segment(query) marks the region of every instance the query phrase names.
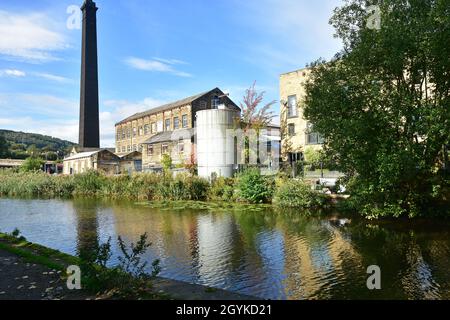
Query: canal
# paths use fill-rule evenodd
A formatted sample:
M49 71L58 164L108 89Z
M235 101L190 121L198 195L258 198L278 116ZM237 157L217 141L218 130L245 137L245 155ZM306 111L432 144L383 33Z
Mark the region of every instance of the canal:
M353 218L349 221L337 220L328 216L314 217L297 212L275 212L269 208L250 207L246 210L217 210L213 209L157 208L144 203L102 201L81 199L69 200L42 200L0 199L0 232L11 232L17 227L28 240L74 255L82 250L107 241L109 237L116 239L120 235L126 242L134 242L146 231L152 244L145 258L150 262L160 258L162 270L161 276L191 283L201 284L268 299L450 299L450 223L441 221L396 221L371 223L362 219ZM381 269L382 290L367 290L366 281L369 275L365 272L370 265L378 265ZM113 240L113 263L117 262L118 248Z

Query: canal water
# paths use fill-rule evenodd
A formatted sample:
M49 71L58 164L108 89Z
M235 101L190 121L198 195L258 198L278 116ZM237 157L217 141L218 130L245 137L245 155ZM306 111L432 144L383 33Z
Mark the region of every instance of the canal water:
M201 284L268 299L450 299L450 226L448 222L405 221L370 223L362 219L336 220L330 216L312 217L300 212L276 212L267 208L243 210L197 210L178 208L156 208L142 203L101 201L80 199L72 200L34 200L0 199L0 231L11 232L17 227L28 240L75 255L81 250L106 242L109 237L116 239L120 235L126 242L134 242L146 231L152 244L145 257L149 262L160 258L162 269L161 276L192 283ZM369 291L366 284L368 276L367 268L371 265L378 265L381 270L381 290ZM118 248L113 240L113 263L117 262Z

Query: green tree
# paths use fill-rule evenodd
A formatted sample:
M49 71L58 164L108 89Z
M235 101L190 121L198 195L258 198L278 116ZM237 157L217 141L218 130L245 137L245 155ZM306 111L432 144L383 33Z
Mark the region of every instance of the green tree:
M37 171L41 170L44 163L44 162L41 158L33 157L28 157L22 165L20 169L25 172L36 171Z
M172 163L173 163L171 156L167 154L163 154L162 157L161 163L163 167L164 173L168 173L172 167Z
M0 158L6 158L8 156L9 152L8 148L8 144L6 140L3 135L0 135Z
M344 48L332 62L318 61L312 64L313 71L307 86L305 116L326 139L326 151L338 161L341 170L346 173L352 200L359 210L369 217L410 215L415 216L441 204L443 209L449 200L449 183L444 169L448 159L447 147L450 143L450 45L450 2L446 0L427 0L415 1L399 0L379 1L381 29L368 28L368 22L372 13L367 13L365 9L369 2L361 0L352 0L336 10L330 22L336 28L336 35L343 40Z

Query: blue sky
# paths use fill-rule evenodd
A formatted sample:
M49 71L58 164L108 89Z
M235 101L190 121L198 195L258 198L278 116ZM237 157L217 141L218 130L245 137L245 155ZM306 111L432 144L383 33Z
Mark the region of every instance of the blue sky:
M97 0L98 12L98 35L101 138L103 147L114 146L114 123L132 114L217 87L230 94L233 100L239 104L246 89L256 80L258 90L266 91L266 102L279 99L279 74L303 67L320 57L329 59L341 48L340 42L333 38L333 28L327 24L333 9L341 4L341 0L189 0ZM0 3L0 128L47 134L76 142L78 133L79 91L81 30L67 27L68 7L72 5L80 6L83 1L63 0L5 0ZM278 104L273 111L279 112Z

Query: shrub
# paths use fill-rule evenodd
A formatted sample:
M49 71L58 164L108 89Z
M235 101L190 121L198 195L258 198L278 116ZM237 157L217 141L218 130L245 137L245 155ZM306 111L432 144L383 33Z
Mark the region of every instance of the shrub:
M163 167L164 172L166 173L170 170L172 166L172 161L173 163L171 156L167 154L163 154L162 156L161 163Z
M74 194L85 195L97 195L107 181L106 182L107 177L97 171L91 170L85 173L79 174L74 176L75 187Z
M215 201L227 201L234 200L235 179L231 178L226 178L220 177L212 181L211 186L208 192L208 199Z
M251 168L245 171L237 176L237 181L236 188L238 200L239 200L251 203L265 203L270 202L273 193L274 185L274 180L266 176L262 176L258 169Z
M319 208L324 207L327 203L327 197L324 195L319 193L312 190L311 187L301 180L286 180L279 184L275 193L273 201L277 206L285 207L298 208Z
M139 298L152 296L151 287L151 280L157 276L161 269L159 260L154 260L151 267L151 272L147 274L147 262L142 259L148 249L152 245L148 241L148 237L146 233L141 235L139 240L136 244L131 243L129 249L120 236L118 237L117 244L122 255L118 257L119 264L111 268L106 268L112 256L111 247L111 237L107 242L89 250L80 252L81 266L83 276L88 289L97 291L98 293L106 292L114 297L130 299L133 298Z
M37 171L41 170L44 163L44 162L42 159L34 157L30 157L26 159L22 165L21 164L20 170L24 172L30 172Z
M194 176L183 174L179 174L174 178L171 176L167 176L161 177L160 181L155 185L155 189L154 200L171 200L175 201L182 200L206 200L207 198L209 188L209 184L207 180Z

